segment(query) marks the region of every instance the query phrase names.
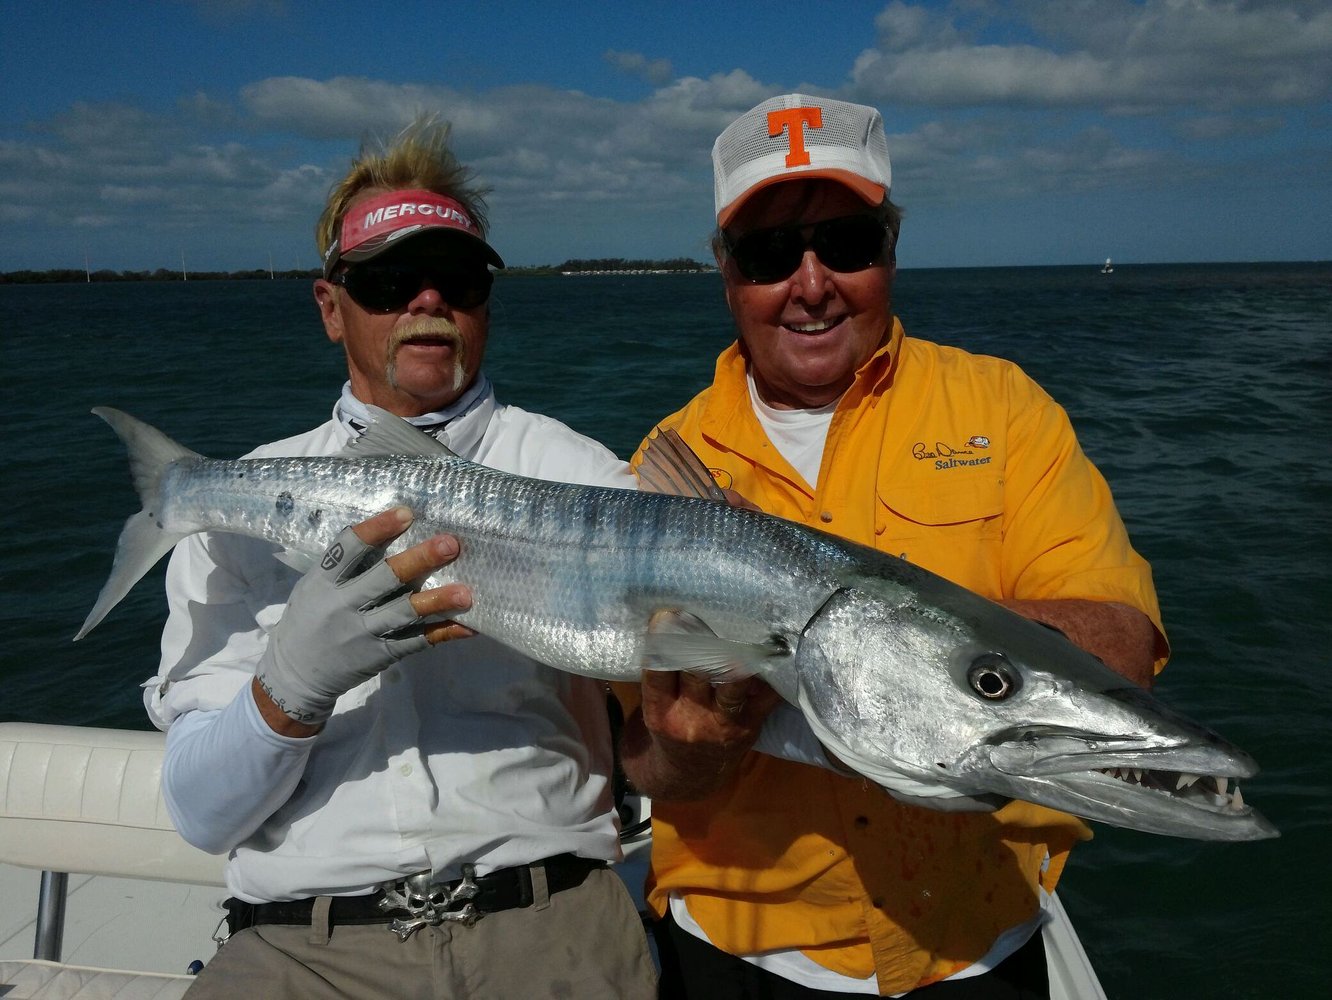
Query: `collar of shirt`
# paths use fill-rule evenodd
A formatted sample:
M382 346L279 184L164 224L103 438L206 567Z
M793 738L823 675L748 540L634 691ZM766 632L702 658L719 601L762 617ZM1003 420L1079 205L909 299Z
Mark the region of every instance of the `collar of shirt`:
M409 423L436 438L457 454L468 457L479 444L496 406L495 396L492 384L484 373L479 373L473 384L458 399L442 410L404 419ZM341 396L334 409L333 417L357 435L362 434L371 419L366 403L353 396L349 381L343 385Z

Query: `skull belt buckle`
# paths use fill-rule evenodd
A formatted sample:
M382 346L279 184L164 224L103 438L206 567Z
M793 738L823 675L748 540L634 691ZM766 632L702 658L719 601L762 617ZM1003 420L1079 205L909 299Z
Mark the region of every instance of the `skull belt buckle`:
M410 918L394 917L389 924L389 929L398 935L399 941L406 941L411 935L424 926L436 926L447 921L471 927L482 915L471 900L482 891L474 879L475 865L465 863L462 867L463 878L454 886L433 882L433 872L427 871L418 873L387 886L378 905L382 911L408 910Z

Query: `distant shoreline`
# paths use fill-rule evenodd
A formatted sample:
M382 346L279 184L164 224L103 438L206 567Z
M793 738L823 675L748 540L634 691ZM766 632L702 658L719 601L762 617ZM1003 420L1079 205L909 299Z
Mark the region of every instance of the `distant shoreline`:
M318 269L301 270L297 269L281 270L255 269L232 271L185 271L160 268L153 270L89 270L73 268L0 272L0 284L108 283L119 282L171 282L237 280L313 280L322 276ZM716 271L716 266L689 259L645 260L614 258L597 259L571 259L560 264L509 267L498 273L502 275L593 275L703 273Z
M226 280L315 280L321 273L315 269L215 271L183 272L159 268L153 271L123 271L101 270L88 272L78 268L27 270L0 272L0 285L26 284L213 281ZM567 261L557 265L511 266L495 273L500 277L551 276L594 276L684 274L717 274L717 266L692 260L634 261L616 260ZM1170 268L1220 271L1238 268L1326 268L1332 265L1328 260L1194 262L1133 262L1116 266L1116 271L1148 272ZM899 267L899 271L919 272L972 270L977 271L1017 271L1037 269L1101 273L1100 262L1086 263L933 266ZM1112 271L1105 280L1114 280Z

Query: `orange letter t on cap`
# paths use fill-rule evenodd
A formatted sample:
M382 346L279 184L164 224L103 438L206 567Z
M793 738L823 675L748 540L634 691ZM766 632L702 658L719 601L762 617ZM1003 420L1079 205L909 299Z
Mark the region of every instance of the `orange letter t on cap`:
M787 167L807 165L811 162L809 154L804 145L804 128L806 124L814 128L821 128L821 107L800 107L769 112L767 118L770 137L777 137L784 129L788 131L789 151L785 161Z

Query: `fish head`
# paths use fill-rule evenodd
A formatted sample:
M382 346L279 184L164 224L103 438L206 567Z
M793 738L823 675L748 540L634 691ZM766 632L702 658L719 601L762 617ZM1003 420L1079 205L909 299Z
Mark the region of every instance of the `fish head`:
M1056 632L961 589L914 580L906 587L844 588L833 594L803 630L796 652L800 705L823 744L842 762L904 800L939 807L954 795L980 802L1018 798L1124 828L1197 839L1246 840L1277 836L1276 828L1242 801L1235 781L1257 773L1253 759L1215 733L1179 715Z

